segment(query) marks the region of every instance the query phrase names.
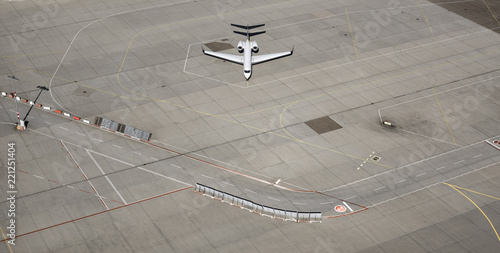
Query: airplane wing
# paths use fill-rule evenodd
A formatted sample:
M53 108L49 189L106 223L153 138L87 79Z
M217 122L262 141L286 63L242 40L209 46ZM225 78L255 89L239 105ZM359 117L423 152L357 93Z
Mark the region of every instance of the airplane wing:
M279 58L288 56L293 54L293 49L290 51L278 53L276 53L261 55L257 55L252 57L252 64L256 64L272 60Z
M228 61L240 64L243 64L243 56L237 55L228 54L210 51L205 51L207 50L202 49L203 53L210 56Z

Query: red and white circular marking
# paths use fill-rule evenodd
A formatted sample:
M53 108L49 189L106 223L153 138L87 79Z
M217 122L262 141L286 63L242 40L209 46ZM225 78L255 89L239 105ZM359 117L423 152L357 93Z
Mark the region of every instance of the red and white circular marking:
M335 205L335 209L334 207L335 211L336 211L340 213L342 213L346 211L346 207L343 205L337 205L336 207Z

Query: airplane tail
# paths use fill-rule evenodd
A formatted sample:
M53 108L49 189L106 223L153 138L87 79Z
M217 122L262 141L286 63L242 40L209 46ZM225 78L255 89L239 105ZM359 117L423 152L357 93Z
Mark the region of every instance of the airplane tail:
M265 24L253 25L252 26L246 25L247 26L235 24L230 24L233 26L240 28L249 30L252 29L260 27L265 26Z
M248 37L249 39L252 35L253 36L265 33L267 31L250 32L250 30L256 28L264 26L266 24L252 25L253 26L247 25L246 26L235 24L231 24L231 25L239 28L246 29L246 32L237 31L233 31L234 33L243 35Z

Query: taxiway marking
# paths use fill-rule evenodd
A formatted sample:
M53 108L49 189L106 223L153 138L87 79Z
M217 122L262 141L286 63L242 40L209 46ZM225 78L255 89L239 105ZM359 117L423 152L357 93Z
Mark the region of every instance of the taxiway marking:
M418 177L425 175L427 173L422 173L418 175L415 176Z
M245 189L245 191L247 191L251 193L258 194L256 192L248 189Z
M202 176L210 179L214 179L212 177L202 174L201 175Z
M446 183L443 184L450 186L451 187L458 192L463 196L469 200L483 215L488 221L493 230L496 235L499 242L500 242L500 237L495 227L491 221L481 208L472 200L469 197L459 190L453 185Z
M40 179L45 179L43 177L36 175L31 175Z
M267 197L267 198L277 201L281 201L281 200L268 196Z
M99 196L101 202L105 208L109 210L109 208L100 195L95 188L92 183L88 178L83 170L79 165L69 150L66 146L63 141L59 140L59 141L65 149L68 154L75 164L80 171L87 182L88 182L95 194Z
M347 18L350 31L352 40L353 41L353 45L356 56L356 60L358 61L359 59L357 51L355 42L352 29L351 26L351 25L347 9L347 7L345 7L346 16Z
M131 203L127 205L124 205L107 210L106 210L96 213L78 218L64 222L53 225L36 230L22 234L16 236L16 238L24 236L42 231L52 228L60 226L66 224L81 220L98 215L112 211L122 208L137 204L154 199L164 196L179 192L193 187L194 186L189 186L165 193L154 196L137 201ZM7 240L2 240L1 242L5 241Z
M112 182L111 181L107 175L106 175L104 171L89 151L87 148L86 151L87 153L98 168L102 174L108 182L109 183L120 198L124 204L128 204L127 203L123 197Z
M224 181L223 183L227 185L233 186L234 188L235 185Z

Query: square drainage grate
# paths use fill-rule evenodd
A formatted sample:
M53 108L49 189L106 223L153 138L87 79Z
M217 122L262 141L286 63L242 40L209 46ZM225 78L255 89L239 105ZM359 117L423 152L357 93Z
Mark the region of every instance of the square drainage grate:
M315 131L316 133L321 134L343 128L340 125L330 118L331 117L326 116L326 117L319 118L305 122L305 124Z
M212 43L208 43L204 45L209 48L211 51L216 52L225 50L234 48L235 47L228 43L216 42L210 42Z

